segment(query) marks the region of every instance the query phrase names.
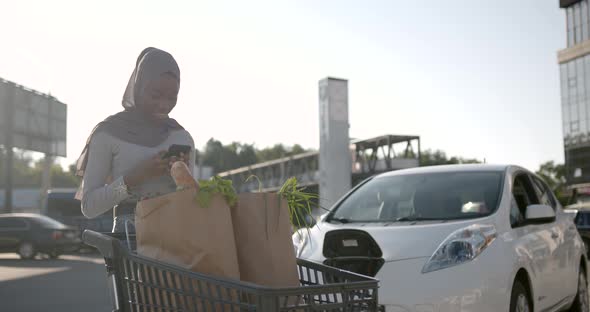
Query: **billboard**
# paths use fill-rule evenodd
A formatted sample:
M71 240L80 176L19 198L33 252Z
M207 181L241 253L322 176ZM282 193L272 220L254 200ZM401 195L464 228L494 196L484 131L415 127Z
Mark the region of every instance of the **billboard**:
M67 156L66 144L67 124L67 105L58 101L55 97L32 90L0 78L0 144L4 144L7 137L7 131L12 131L12 147L48 154L52 156Z
M560 8L565 8L570 6L579 2L582 2L582 0L560 0Z

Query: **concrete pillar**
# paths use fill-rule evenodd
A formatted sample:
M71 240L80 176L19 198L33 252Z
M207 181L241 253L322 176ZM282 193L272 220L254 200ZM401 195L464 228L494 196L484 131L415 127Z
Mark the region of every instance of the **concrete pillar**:
M319 185L320 205L328 209L342 196L351 189L351 175L352 163L350 150L348 107L348 84L347 80L331 78L327 78L319 81L320 135L320 147L319 170L320 174L319 181Z

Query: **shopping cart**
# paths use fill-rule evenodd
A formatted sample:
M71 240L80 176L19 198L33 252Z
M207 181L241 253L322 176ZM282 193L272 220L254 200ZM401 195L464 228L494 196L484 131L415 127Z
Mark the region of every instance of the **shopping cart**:
M185 311L189 312L238 311L274 312L293 311L299 312L316 311L337 311L342 312L379 311L378 300L378 281L372 278L301 259L297 260L301 286L288 288L271 288L240 281L221 278L189 271L179 267L138 255L135 251L135 238L133 234L103 233L86 230L83 234L83 242L97 248L104 257L107 271L107 278L114 305L113 312L151 311L160 312L176 312Z

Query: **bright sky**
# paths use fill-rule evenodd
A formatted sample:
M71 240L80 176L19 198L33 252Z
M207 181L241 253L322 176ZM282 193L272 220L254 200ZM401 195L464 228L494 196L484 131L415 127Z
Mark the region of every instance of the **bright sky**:
M378 1L318 0L276 1L120 1L116 0L90 1L0 0L0 28L3 34L0 49L0 77L52 95L68 105L68 158L60 160L63 165L74 163L92 127L104 118L121 110L121 98L139 52L148 45L170 51L180 64L182 78L179 102L172 115L191 132L199 149L211 136L225 143L238 141L263 147L279 143L315 148L319 146L318 81L327 76L349 79L350 136L357 138L368 138L384 134L409 134L421 136L423 149L442 149L449 155L486 159L490 163L514 163L533 170L546 160L563 161L559 76L556 51L565 47L565 18L556 0L510 0L482 1L464 0Z

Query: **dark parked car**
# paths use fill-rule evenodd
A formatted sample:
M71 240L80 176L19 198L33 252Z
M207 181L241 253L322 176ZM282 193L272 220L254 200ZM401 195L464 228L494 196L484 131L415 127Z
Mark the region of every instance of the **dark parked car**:
M581 237L584 242L586 248L586 252L590 255L590 202L582 202L576 204L570 205L566 207L566 211L575 215L574 221Z
M56 258L66 252L75 251L80 248L81 243L79 231L73 227L67 226L53 219L43 215L28 213L14 213L10 214L0 214L0 252L4 252L11 253L16 252L23 259L31 259L40 253L49 255L52 258Z

